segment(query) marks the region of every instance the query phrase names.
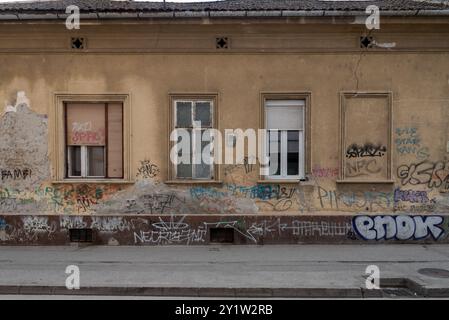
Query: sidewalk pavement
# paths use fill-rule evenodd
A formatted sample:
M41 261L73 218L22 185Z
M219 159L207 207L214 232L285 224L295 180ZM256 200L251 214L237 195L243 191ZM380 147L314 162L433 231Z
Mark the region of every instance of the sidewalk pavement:
M219 246L114 247L105 246L17 247L0 247L0 295L14 294L91 295L216 297L316 297L331 298L396 297L449 297L449 271L427 275L420 273L419 269L449 269L449 245L289 245L243 246L227 245ZM381 290L366 290L365 285L366 267L374 264L380 268ZM67 276L65 272L67 265L77 265L80 270L81 290L66 290L65 285Z

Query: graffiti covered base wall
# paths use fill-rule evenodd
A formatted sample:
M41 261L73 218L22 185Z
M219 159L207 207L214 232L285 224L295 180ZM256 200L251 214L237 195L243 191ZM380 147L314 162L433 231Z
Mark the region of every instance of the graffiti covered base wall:
M357 216L341 215L305 215L300 217L292 215L259 215L208 216L200 215L167 215L159 216L137 215L121 216L115 215L103 216L16 215L2 215L0 219L0 245L65 245L70 244L69 229L92 229L93 235L92 244L99 245L204 245L214 243L221 243L222 238L214 239L214 232L226 230L232 235L232 240L225 243L254 245L271 244L327 244L404 243L449 243L448 233L449 216L431 215L426 216L414 215L361 215Z

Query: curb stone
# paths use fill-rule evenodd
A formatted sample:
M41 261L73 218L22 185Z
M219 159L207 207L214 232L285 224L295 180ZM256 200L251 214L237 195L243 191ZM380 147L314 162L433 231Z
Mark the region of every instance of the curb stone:
M189 297L204 297L265 298L349 298L347 299L367 298L416 297L414 298L431 297L440 298L449 297L449 288L425 288L421 287L420 290L414 290L413 286L389 287L385 287L379 290L369 290L362 288L254 288L237 288L205 287L201 288L185 287L82 287L78 290L69 290L62 286L0 286L0 295L59 295L102 296L166 296Z

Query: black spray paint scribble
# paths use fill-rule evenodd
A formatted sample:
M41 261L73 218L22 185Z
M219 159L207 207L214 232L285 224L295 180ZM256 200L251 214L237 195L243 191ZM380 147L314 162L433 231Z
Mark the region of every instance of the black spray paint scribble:
M158 166L154 164L152 164L150 160L142 160L144 161L140 161L140 166L138 169L137 177L140 177L145 179L154 178L160 173L160 170Z
M384 156L387 151L386 147L381 145L381 144L376 145L369 143L365 143L367 144L361 145L353 144L349 146L346 152L346 157L349 158L354 158L375 157L380 157Z

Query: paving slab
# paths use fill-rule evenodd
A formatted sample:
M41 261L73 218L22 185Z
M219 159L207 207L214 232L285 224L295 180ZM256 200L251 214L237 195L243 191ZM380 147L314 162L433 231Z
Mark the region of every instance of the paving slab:
M197 296L258 297L374 297L380 294L364 290L367 265L378 265L382 279L408 279L416 288L385 287L390 290L420 290L423 295L449 296L449 278L435 277L419 273L419 269L430 268L449 270L449 245L312 245L246 246L219 245L215 246L119 247L93 246L84 247L65 246L53 247L0 247L0 294L77 294L100 295ZM80 268L81 291L76 292L65 289L66 269L70 264Z

